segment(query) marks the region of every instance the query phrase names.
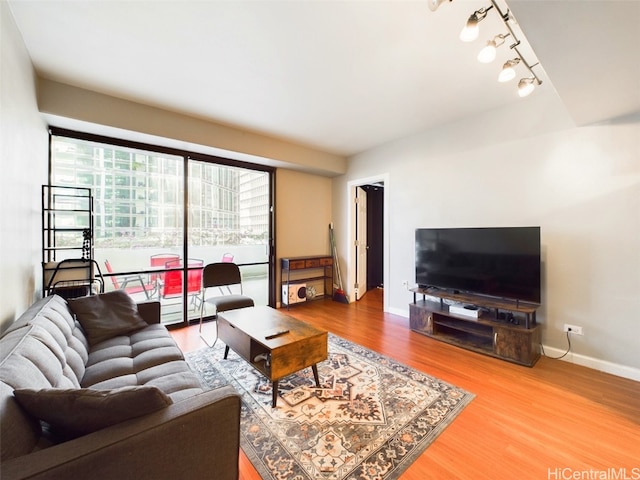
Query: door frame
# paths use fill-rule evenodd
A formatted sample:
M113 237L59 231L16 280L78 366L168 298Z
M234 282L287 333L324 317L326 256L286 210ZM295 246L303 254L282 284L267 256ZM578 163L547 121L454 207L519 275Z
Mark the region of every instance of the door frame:
M384 173L368 177L352 180L347 182L347 196L348 201L347 218L348 233L346 246L347 279L346 288L350 294L350 301L353 301L355 297L352 287L354 284L356 276L356 250L355 246L356 232L356 187L376 183L382 183L384 187L383 196L383 270L383 281L384 285L383 294L383 311L387 313L389 304L389 267L390 263L389 238L389 194L390 182L388 173Z

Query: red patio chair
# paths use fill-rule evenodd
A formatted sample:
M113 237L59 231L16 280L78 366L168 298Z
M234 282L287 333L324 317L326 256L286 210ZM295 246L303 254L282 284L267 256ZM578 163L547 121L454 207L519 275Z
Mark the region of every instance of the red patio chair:
M179 254L168 253L164 253L160 254L150 255L150 267L165 267L168 262L175 260L179 260L180 258ZM161 284L164 280L164 271L159 273L152 273L150 276L150 283Z
M115 290L121 289L130 295L141 293L144 293L147 299L150 299L154 294L156 290L156 283L146 283L141 275L126 275L122 276L114 275L109 275ZM109 260L105 260L105 266L108 273L113 274L113 270Z
M183 265L181 259L168 261L165 265L167 269L176 269L170 270L164 273L164 281L162 285L162 298L172 298L182 295L183 289L183 271L180 269ZM187 294L191 296L191 304L197 307L202 287L202 273L204 265L203 260L197 259L188 259L187 286Z

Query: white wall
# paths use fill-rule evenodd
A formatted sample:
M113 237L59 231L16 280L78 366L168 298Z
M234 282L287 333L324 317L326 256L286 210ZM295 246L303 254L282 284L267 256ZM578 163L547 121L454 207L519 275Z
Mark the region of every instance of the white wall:
M36 103L35 76L25 47L6 2L2 0L0 4L1 37L0 76L0 166L2 174L0 178L0 297L0 332L37 297L36 290L40 288L41 236L41 186L47 179L48 137L46 127L40 118Z
M540 225L543 254L543 297L538 319L542 326L542 338L548 354L554 355L566 349L566 338L562 332L564 322L582 326L586 335L572 338L572 353L566 359L625 376L640 379L640 256L640 116L609 124L575 128L549 85L549 90L525 99L517 109L500 110L403 139L361 154L350 160L348 174L334 180L334 218L342 232L347 232L346 217L347 182L386 173L390 180L385 192L389 207L389 269L386 287L389 291L388 311L408 316L408 304L413 296L402 287L403 279L414 283L414 229L420 227L504 226ZM347 235L338 236L342 251L346 251Z

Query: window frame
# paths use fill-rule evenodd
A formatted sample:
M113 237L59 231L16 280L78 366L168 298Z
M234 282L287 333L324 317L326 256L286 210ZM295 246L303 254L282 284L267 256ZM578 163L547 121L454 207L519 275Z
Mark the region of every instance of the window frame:
M183 258L189 258L189 186L190 181L188 165L190 160L232 167L236 167L269 174L268 190L269 232L267 260L268 272L268 306L276 307L276 276L275 253L276 249L275 226L275 183L276 168L233 159L165 146L141 142L50 126L49 135L48 184L52 186L53 176L53 154L52 149L53 137L65 137L76 140L81 140L156 153L182 157L183 165L183 200L184 210L182 230L183 236L182 242ZM183 305L183 317L182 322L168 326L183 326L189 324L187 308L188 293L186 288L182 296ZM224 211L219 218L210 220L213 222L224 222ZM112 207L115 211L118 206L118 198L114 197ZM229 198L217 198L221 205L228 203ZM187 267L183 271L185 286L187 279ZM265 263L242 264L239 266L260 265ZM221 192L222 197L228 196Z

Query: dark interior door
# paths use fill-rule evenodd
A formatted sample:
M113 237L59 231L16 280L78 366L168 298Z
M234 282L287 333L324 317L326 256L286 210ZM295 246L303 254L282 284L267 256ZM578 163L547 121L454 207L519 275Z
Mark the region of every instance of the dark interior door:
M368 248L367 265L367 288L371 289L383 287L383 211L384 187L377 185L366 185L362 187L367 193L367 244Z

